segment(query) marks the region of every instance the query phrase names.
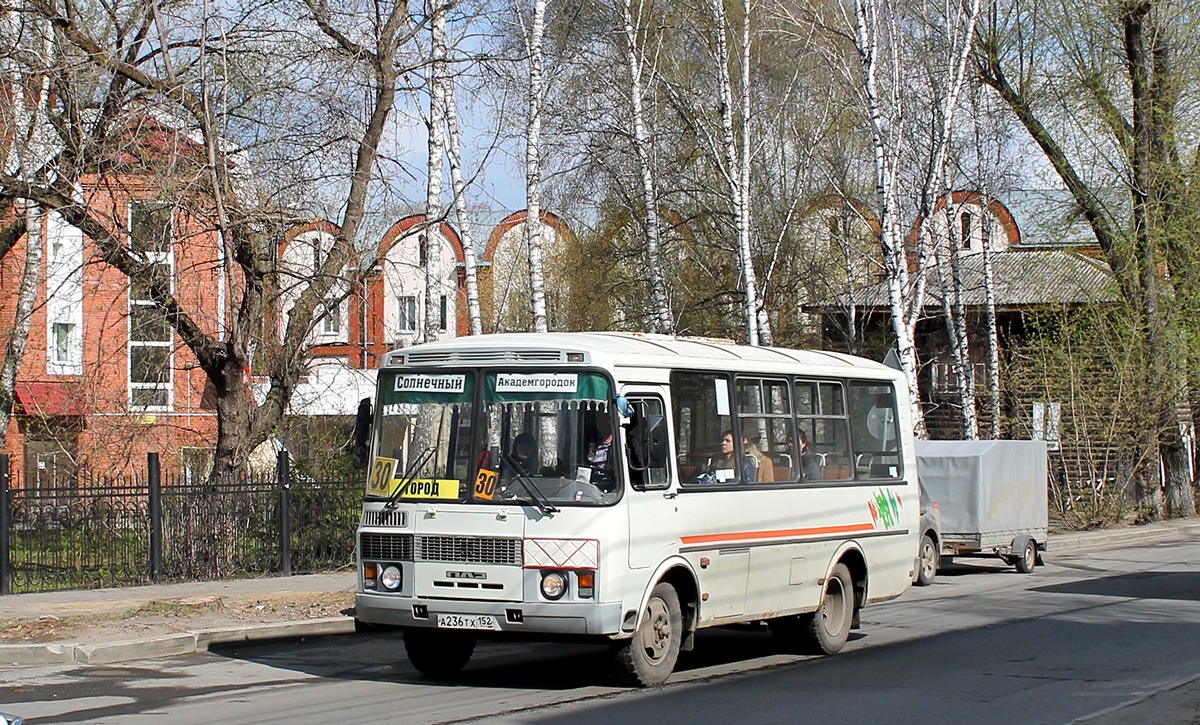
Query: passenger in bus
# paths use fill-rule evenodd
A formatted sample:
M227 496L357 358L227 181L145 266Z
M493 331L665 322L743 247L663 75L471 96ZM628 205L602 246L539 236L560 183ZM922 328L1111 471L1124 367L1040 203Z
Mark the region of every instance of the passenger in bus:
M819 480L823 478L817 455L810 449L808 439L805 430L801 428L799 431L801 453L802 475L802 480Z
M704 473L700 474L697 478L697 483L726 483L733 482L737 476L738 465L735 453L735 439L732 431L728 430L724 432L720 445L721 453L709 459Z
M743 460L743 478L745 482L774 482L774 464L748 436L742 436Z
M516 469L515 473L531 476L538 474L538 461L536 441L533 435L527 432L522 432L515 437L510 458Z

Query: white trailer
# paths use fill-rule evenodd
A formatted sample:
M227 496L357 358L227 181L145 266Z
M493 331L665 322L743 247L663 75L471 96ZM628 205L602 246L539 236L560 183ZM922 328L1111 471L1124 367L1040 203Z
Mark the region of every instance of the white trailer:
M940 511L940 549L942 556L999 556L1024 574L1030 572L1039 561L1039 553L1046 550L1048 522L1047 473L1047 448L1044 441L987 440L983 441L916 441L919 478L930 499L937 501Z

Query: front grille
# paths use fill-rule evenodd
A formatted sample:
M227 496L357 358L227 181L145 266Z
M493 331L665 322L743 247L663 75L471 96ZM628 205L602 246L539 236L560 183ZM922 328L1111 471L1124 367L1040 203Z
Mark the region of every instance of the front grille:
M426 561L470 563L476 564L521 565L520 539L475 537L441 536L418 536L417 541L417 561Z
M364 526L371 526L384 527L388 526L403 527L405 524L405 512L397 510L368 510L363 512L361 524Z
M360 556L361 560L413 561L413 534L397 534L363 533L360 539Z

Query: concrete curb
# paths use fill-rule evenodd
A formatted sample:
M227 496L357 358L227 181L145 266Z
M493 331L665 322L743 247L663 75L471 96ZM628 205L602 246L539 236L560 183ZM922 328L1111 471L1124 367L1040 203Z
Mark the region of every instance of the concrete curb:
M1200 537L1200 521L1191 521L1183 523L1155 524L1122 529L1108 529L1100 531L1063 533L1050 535L1047 550L1048 555L1077 553L1083 551L1147 543Z
M355 633L355 623L352 617L334 617L321 619L206 629L145 639L91 644L73 643L9 644L0 646L0 665L109 664L133 660L160 658L207 651L210 647L255 641L284 640Z

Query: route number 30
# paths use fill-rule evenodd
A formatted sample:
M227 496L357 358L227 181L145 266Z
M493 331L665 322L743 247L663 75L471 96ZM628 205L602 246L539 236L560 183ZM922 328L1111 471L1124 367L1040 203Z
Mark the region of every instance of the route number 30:
M488 500L492 500L495 494L496 485L499 477L496 471L481 468L476 479L474 486L474 494L476 498Z

